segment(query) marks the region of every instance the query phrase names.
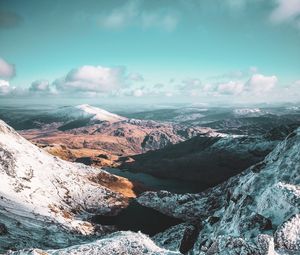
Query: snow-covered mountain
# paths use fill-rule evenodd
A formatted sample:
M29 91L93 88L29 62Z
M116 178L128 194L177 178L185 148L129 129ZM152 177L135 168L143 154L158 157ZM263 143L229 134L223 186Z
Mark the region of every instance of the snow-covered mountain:
M266 114L266 112L261 110L262 109L256 108L240 108L233 110L234 114L238 115L251 116L259 116L263 114Z
M64 107L60 109L56 112L57 115L63 117L67 119L73 119L89 118L93 121L101 121L116 122L128 119L126 118L109 112L103 109L96 107L91 106L87 104L82 104L80 105L68 107Z
M25 138L39 145L45 145L54 146L58 144L66 146L69 149L74 149L79 150L83 149L102 150L109 154L120 156L126 156L143 153L150 150L154 150L158 149L187 140L197 135L214 136L227 136L208 127L196 127L165 122L161 122L149 120L142 120L129 118L127 119L111 113L101 114L104 112L100 109L84 105L76 107L63 108L63 112L55 115L66 116L57 121L43 125L39 128L24 130L20 132Z
M46 153L23 138L4 122L0 120L0 253L7 252L7 254L118 254L180 254L159 247L147 236L140 233L126 232L117 232L107 235L117 230L112 226L103 226L90 222L91 217L95 215L114 215L128 205L128 200L120 194L100 185L98 179L104 173L109 176L107 172L80 164L75 164L61 160ZM115 181L116 177L111 176L111 179Z
M249 168L242 173L217 186L199 194L187 194L181 195L163 191L159 192L147 192L137 199L141 204L155 209L168 215L174 216L196 224L197 232L191 254L209 255L214 254L224 255L239 254L277 255L300 254L300 135L300 128L291 134L283 141L261 162ZM178 225L158 236L156 241L161 245L171 248L170 244L180 243L182 235L178 235L182 226Z
M75 108L79 109L85 113L88 114L92 115L94 120L114 122L124 120L127 118L118 115L116 114L111 113L107 111L106 110L91 106L87 104L83 104L75 107Z
M2 121L0 121L0 219L2 232L7 234L0 234L0 251L6 247L25 247L33 245L42 246L48 243L48 247L64 246L69 243L78 235L102 234L108 232L100 226L92 225L87 219L92 215L113 215L123 208L127 206L127 200L121 195L108 189L94 181L102 170L64 161L50 155L32 144L19 135L15 131ZM75 234L71 238L66 231ZM53 236L57 236L52 241Z

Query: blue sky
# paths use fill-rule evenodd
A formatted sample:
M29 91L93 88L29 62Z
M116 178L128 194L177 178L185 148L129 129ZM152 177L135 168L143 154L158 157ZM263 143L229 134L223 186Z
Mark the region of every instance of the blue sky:
M127 98L131 100L139 98L156 98L177 100L208 101L214 98L220 100L275 100L297 100L299 96L300 76L300 0L143 0L80 1L76 0L29 0L25 1L9 0L1 0L0 5L0 93L2 97L26 97L36 95L44 95L48 97L60 97Z

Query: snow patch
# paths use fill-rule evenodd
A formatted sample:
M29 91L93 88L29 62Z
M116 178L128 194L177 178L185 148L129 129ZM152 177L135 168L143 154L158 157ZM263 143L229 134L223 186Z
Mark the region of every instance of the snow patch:
M80 110L88 115L91 115L93 120L105 121L114 122L125 120L127 119L127 118L120 116L116 114L111 113L103 109L91 106L87 104L83 104L81 105L75 106L75 108Z

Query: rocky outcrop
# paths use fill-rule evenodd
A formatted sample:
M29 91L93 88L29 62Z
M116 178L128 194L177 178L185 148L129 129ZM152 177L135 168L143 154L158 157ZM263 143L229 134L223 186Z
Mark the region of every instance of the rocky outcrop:
M278 228L275 233L275 244L276 248L286 249L300 252L300 214L295 214L297 215L294 215L286 221L280 226Z
M4 235L8 234L8 231L6 225L2 223L0 223L0 235Z
M14 252L8 252L7 255L35 255L39 254L56 255L71 255L75 254L96 255L100 254L103 255L123 254L124 255L170 255L181 254L178 252L174 252L163 249L156 246L154 242L148 237L140 233L126 232L117 232L102 239L86 244L78 245L58 250L49 250L45 251L36 249L31 249Z
M111 176L110 174L98 169L79 164L70 163L54 157L30 143L18 134L2 121L0 121L0 226L0 252L10 248L17 249L28 247L55 248L68 246L73 243L81 243L90 236L108 234L112 229L90 223L88 219L94 215L114 215L128 205L128 199L119 192L115 192L104 186L92 180L104 172L106 176Z
M202 226L199 236L192 249L193 254L274 254L297 254L300 248L299 243L300 177L300 129L297 129L276 147L260 164L249 168L242 173L215 187L198 194L173 194L169 192L147 192L138 198L138 202L167 214L189 221L198 221Z

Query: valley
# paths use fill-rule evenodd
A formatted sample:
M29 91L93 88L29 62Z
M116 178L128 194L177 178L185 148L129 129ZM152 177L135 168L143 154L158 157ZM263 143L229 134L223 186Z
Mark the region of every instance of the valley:
M300 255L300 71L300 0L161 0L0 0L0 255Z
M134 233L139 231L150 236L156 245L161 246L173 253L192 251L199 245L208 251L214 246L208 238L204 243L203 237L211 235L215 224L219 224L222 210L228 210L228 203L237 203L243 179L253 178L243 176L257 174L273 162L274 156L286 137L294 131L299 122L299 112L289 112L291 121L283 125L274 125L274 121L279 115L266 118L261 115L251 117L252 121L245 121L245 116L236 116L230 124L214 130L209 123L215 123L215 119L211 122L202 125L172 122L167 117L164 121L130 119L97 108L84 105L88 112L82 112L82 106L69 108L70 115L62 114L61 109L53 110L54 114L44 122L39 122L39 127L20 130L20 134L32 143L27 142L2 121L1 126L1 164L3 177L0 191L4 200L1 205L0 222L5 222L2 228L7 229L0 237L2 251L9 249L22 249L34 246L41 249L68 249L72 245L80 243L84 245L95 240L104 240L114 233L129 242L136 242ZM253 221L258 225L262 234L279 226L270 215L261 214L261 209L256 209ZM53 224L53 232L47 232L47 239L59 235L55 242L45 245L46 229ZM56 188L58 196L50 190L45 190L44 185L50 180ZM44 204L39 202L39 208L32 207L40 196L49 196ZM250 135L231 131L234 124L236 129L252 130ZM263 248L242 243L242 248L250 251ZM253 230L250 227L244 230L249 242ZM25 232L40 231L39 235L30 238ZM45 169L53 169L45 177L42 173L39 164ZM6 193L11 184L14 198L7 197ZM34 216L37 220L33 227L26 219ZM298 182L298 170L295 171L293 184ZM293 203L289 210L294 212L298 211ZM95 194L99 194L102 200L94 200ZM11 212L13 216L7 218L6 210ZM29 121L36 123L32 115ZM70 238L69 232L77 234ZM39 178L38 183L30 180ZM258 111L250 111L251 116ZM77 187L83 189L78 194ZM21 242L14 242L21 237ZM20 201L18 206L14 201ZM4 143L8 138L9 144ZM251 129L248 125L256 127ZM15 228L16 223L20 228Z

